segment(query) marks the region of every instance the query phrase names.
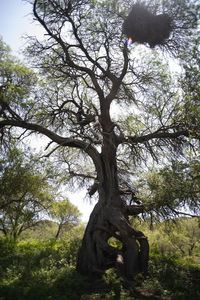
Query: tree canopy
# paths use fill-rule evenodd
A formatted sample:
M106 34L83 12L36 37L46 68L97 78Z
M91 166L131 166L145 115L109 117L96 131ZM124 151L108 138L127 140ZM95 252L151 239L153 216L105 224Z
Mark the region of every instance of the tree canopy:
M81 215L77 207L70 203L71 202L67 199L62 199L64 200L57 201L53 201L49 209L49 214L53 220L55 220L58 224L58 229L56 234L56 238L58 238L63 227L69 228L79 224L80 220L79 219L80 215Z
M200 180L199 159L198 157L185 161L172 161L171 164L165 166L159 169L153 168L146 172L140 174L140 178L137 183L137 193L141 198L146 207L146 210L150 212L151 216L161 220L166 219L174 218L179 215L195 217L199 215Z
M49 207L53 197L53 189L48 180L48 174L45 174L44 169L41 173L39 162L31 155L30 156L26 155L15 147L6 150L6 153L1 153L0 162L0 230L5 236L9 236L15 239L25 230L36 225L41 218L41 214Z

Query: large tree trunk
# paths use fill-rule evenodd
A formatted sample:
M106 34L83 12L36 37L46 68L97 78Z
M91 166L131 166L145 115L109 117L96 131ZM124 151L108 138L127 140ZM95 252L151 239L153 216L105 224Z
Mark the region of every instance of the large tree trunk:
M115 267L119 275L127 279L132 279L137 273L141 272L145 274L147 271L149 247L146 237L140 232L133 229L128 221L127 216L128 207L120 207L104 206L100 203L98 203L91 214L78 256L77 266L77 270L81 273L85 275L103 274L107 268ZM123 246L120 250L109 245L108 241L110 237L114 237L121 241Z
M149 247L147 239L142 233L133 229L130 224L128 218L129 215L135 215L143 211L143 207L134 205L128 206L121 198L117 178L116 155L116 147L111 139L107 144L104 140L104 147L102 153L102 164L103 176L98 176L99 184L98 186L99 200L92 212L85 232L81 247L79 251L77 263L77 270L82 274L89 276L99 275L104 273L108 269L112 267L116 268L117 273L126 280L131 279L139 272L146 273L148 263ZM109 245L108 240L112 237L117 238L122 244L122 249L118 249Z

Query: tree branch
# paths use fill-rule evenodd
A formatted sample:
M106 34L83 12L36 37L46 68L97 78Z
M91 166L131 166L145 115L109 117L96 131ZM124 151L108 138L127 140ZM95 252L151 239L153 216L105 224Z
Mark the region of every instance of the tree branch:
M139 205L131 205L127 206L127 209L128 215L135 215L135 216L139 214L144 212L144 206L141 204L137 204Z
M135 144L140 143L144 143L150 141L148 140L157 139L175 139L181 136L189 137L189 130L185 130L187 129L183 130L182 130L174 132L170 132L166 131L167 132L162 132L156 131L156 132L141 136L132 136L128 137L128 141Z
M178 211L174 209L170 208L175 214L179 215L183 215L188 216L193 218L198 217L199 217L199 215L195 215L188 213Z
M12 126L27 129L44 135L50 139L54 142L62 146L66 146L83 150L86 153L91 157L94 163L96 168L100 173L100 175L102 171L101 166L101 160L99 152L90 144L80 140L72 138L63 137L40 125L33 123L29 123L24 121L8 120L2 120L4 121L0 121L0 128L2 128L6 126Z
M60 36L58 36L51 31L48 27L44 20L40 18L39 14L38 16L36 5L37 7L38 0L35 0L34 3L33 7L33 11L34 15L39 22L44 28L50 37L51 37L61 46L66 57L66 61L70 67L74 68L74 69L82 71L88 74L90 77L97 93L99 97L100 98L104 97L103 92L99 85L94 73L92 70L86 67L75 64L73 60L72 60L68 51L68 47L66 43L64 42ZM71 24L72 24L74 33L76 37L79 42L81 41L78 37L77 34L76 29L74 26L74 24L69 16L68 15L68 19ZM85 54L87 58L91 61L91 57L88 54L85 48L83 47L82 42L81 43L79 47Z
M115 98L120 86L121 86L122 82L123 79L127 72L128 66L128 59L127 48L126 43L123 49L124 63L123 68L121 74L119 78L116 77L112 79L113 84L112 88L110 92L106 98L107 102L108 101L110 105L111 103Z

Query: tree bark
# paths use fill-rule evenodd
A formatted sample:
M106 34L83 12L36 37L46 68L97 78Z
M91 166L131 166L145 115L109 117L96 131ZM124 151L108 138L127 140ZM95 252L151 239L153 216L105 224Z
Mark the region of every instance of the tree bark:
M147 239L142 232L137 231L132 228L128 220L126 205L124 204L118 207L109 206L109 205L104 206L100 201L96 205L90 217L78 256L77 265L77 270L81 273L88 276L102 274L108 269L114 267L119 275L127 279L133 278L137 273L141 272L145 275L147 271L149 251L149 247ZM121 241L123 246L122 249L118 249L111 246L107 243L110 237L114 237Z
M114 134L109 136L109 138L104 139L101 158L102 166L102 175L97 174L99 184L98 185L99 201L95 206L91 214L78 255L77 264L77 271L88 276L103 275L106 270L114 267L118 275L127 280L131 279L140 272L146 274L148 265L149 247L147 239L142 232L134 230L131 226L127 216L132 215L136 215L144 210L141 205L127 205L122 199L120 195L120 190L118 186L116 159L116 144L114 141ZM109 238L114 237L122 243L122 250L109 245Z
M57 240L59 237L62 226L62 224L61 222L58 226L58 229L56 234L55 237Z

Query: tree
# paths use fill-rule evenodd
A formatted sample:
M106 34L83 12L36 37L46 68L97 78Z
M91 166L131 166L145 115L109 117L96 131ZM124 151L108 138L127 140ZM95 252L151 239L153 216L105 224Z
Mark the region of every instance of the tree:
M179 249L179 250L181 254L187 256L185 255L192 256L195 252L195 248L197 248L196 252L198 256L199 250L198 246L200 234L199 222L197 218L181 218L177 220L177 224L176 224L170 229L173 229L167 232L167 233L170 240L174 247Z
M42 42L32 37L28 49L29 61L33 56L33 65L38 68L38 75L42 77L41 87L36 90L34 103L26 94L26 111L19 109L14 117L7 107L1 115L0 126L3 130L7 128L20 128L46 136L50 139L48 156L58 154L66 165L63 180L71 181L81 177L86 184L93 183L89 188L89 195L97 194L98 201L89 219L77 260L77 269L80 273L88 275L101 274L111 267L115 267L125 281L139 272L145 273L147 269L149 248L147 240L143 233L132 228L128 219L130 215L136 215L144 210L143 204L132 204L130 200L138 200L134 188L136 167L155 161L161 161L163 153L168 158L183 153L186 148L192 146L196 148L199 135L199 118L191 104L187 108L188 97L193 95L187 88L187 82L179 79L168 67L167 55L163 56L159 46L154 51L143 45L134 44L129 48L126 42L126 38L122 33L122 25L130 8L130 1L100 1L84 0L46 1L32 0L34 17L46 31L46 39ZM149 4L149 9L154 13L167 12L173 20L173 30L170 38L168 50L174 49L174 54L181 59L180 63L184 66L184 51L195 44L198 18L198 1L183 0L163 1L158 0ZM120 250L109 245L108 240L112 237L120 240L123 246ZM14 109L14 104L11 100L8 107ZM1 107L5 101L1 97ZM180 76L187 76L183 71ZM75 183L82 183L78 179ZM82 158L82 164L78 158Z
M191 158L187 157L187 161L184 160L174 161L160 169L152 168L148 172L140 174L140 180L138 180L138 193L146 207L151 211L152 223L154 218L162 220L171 218L175 218L180 215L194 217L199 215L200 207L199 201L200 197L200 164L199 157L197 156Z
M199 258L199 241L200 231L199 222L199 218L183 217L174 218L169 220L165 220L162 222L155 222L154 225L153 230L148 228L148 222L144 221L139 217L135 219L134 218L133 222L137 227L145 229L145 232L148 236L149 242L153 250L160 254L165 255L175 256L177 255L187 259L189 256L193 256L193 262Z
M58 229L55 237L56 237L57 240L63 227L67 227L68 229L72 226L78 225L79 223L79 218L81 214L80 213L77 207L72 204L69 200L62 200L58 201L53 201L49 210L51 218L57 222L58 224Z
M27 98L31 93L37 81L37 78L33 71L21 64L16 58L11 56L10 52L10 48L4 44L0 38L0 99L1 105L0 112L1 120L6 117L6 112L9 112L10 116L15 120L21 120L19 112L26 115L28 111L33 109L33 103L34 94L32 94L32 98L30 97L28 102L26 102ZM4 138L4 143L9 141L7 139L12 136L13 131L12 131L10 126L5 129L1 128L1 135L2 141Z
M33 156L27 158L23 152L14 147L8 150L6 154L1 154L0 163L0 230L6 236L12 237L15 241L23 231L36 225L41 218L41 213L49 206L52 199L52 188L48 183L44 170L43 174L38 170L39 164L34 160Z

